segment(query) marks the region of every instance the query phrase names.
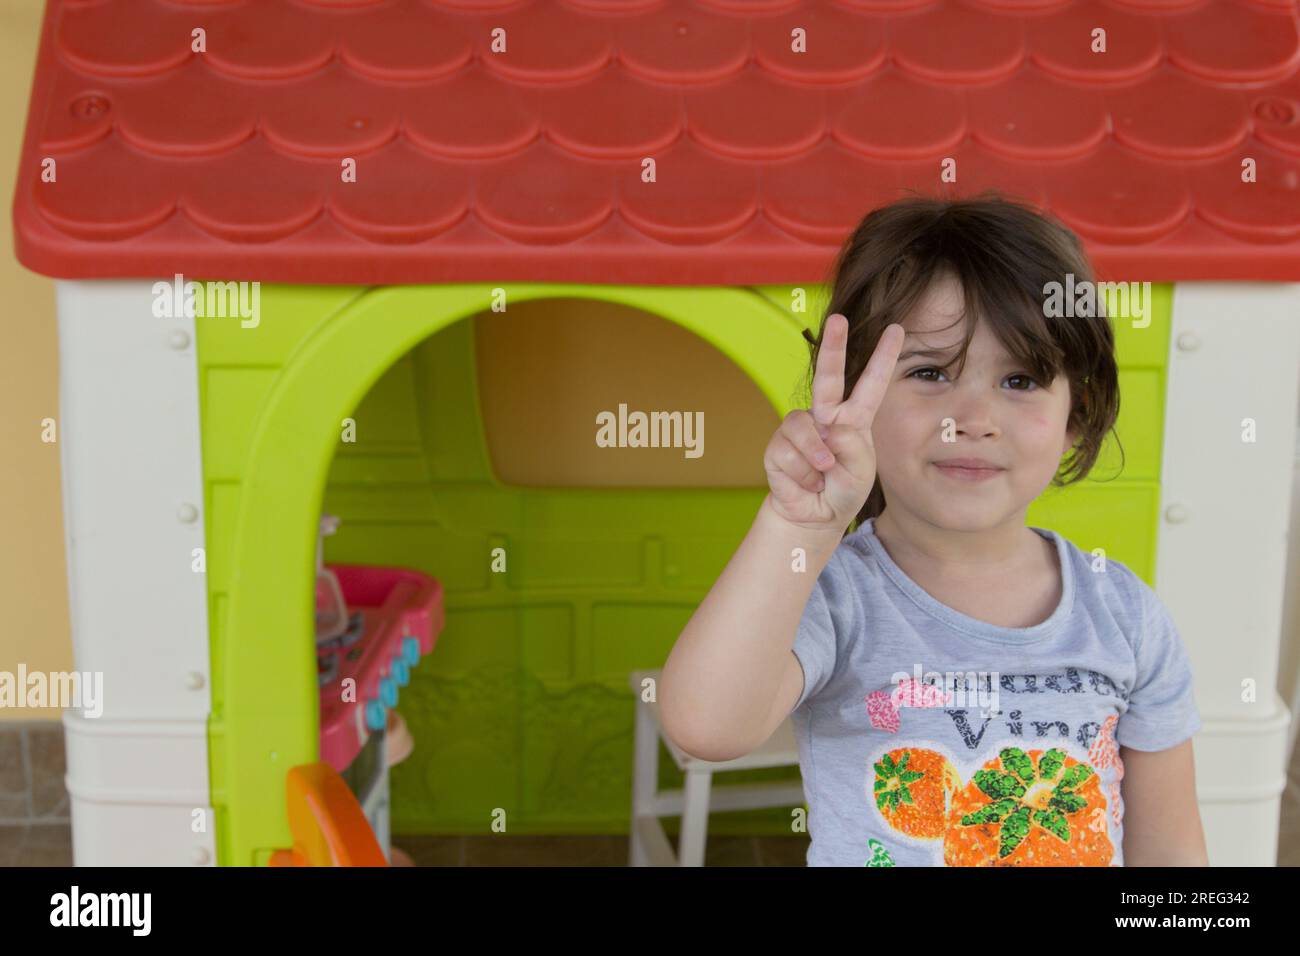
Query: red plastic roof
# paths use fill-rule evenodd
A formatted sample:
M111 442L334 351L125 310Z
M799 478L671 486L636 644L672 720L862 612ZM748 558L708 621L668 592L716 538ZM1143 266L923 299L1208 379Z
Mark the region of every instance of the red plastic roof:
M906 0L581 0L501 3L487 0L49 0L14 206L17 255L29 268L56 277L186 276L319 283L390 283L525 280L673 284L755 284L820 280L844 237L866 211L912 188L927 194L966 195L990 186L1048 208L1082 236L1101 276L1116 278L1300 280L1300 47L1295 0L1176 0L917 2ZM938 181L944 157L956 159L957 186ZM1106 30L1107 53L1091 53L1093 29ZM356 161L356 182L342 182L342 158ZM806 30L806 53L791 52L795 28ZM1257 182L1242 183L1244 159L1255 160ZM56 160L56 182L40 178L46 157ZM206 33L206 52L191 51L195 27ZM494 29L505 30L506 52L492 51ZM655 182L641 178L646 158L655 160Z

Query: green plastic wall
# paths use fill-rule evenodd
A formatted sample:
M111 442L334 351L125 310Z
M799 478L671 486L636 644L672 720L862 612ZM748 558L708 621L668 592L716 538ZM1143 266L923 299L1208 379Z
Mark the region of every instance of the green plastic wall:
M199 319L197 340L203 441L214 704L209 736L219 863L258 864L290 841L284 807L283 777L290 767L318 759L318 718L311 602L316 523L322 509L343 517L342 529L327 545L328 560L408 566L437 576L446 589L447 621L434 653L416 668L398 706L417 740L415 755L393 770L393 832L485 833L500 808L512 833L626 833L630 812L633 700L626 681L630 670L661 666L676 636L743 536L765 489L515 488L492 475L478 410L471 317L490 308L491 286L467 285L387 288L262 286L261 324L246 330L234 319ZM1058 529L1086 550L1101 548L1152 582L1171 289L1158 285L1149 328L1115 320L1124 401L1118 428L1126 455L1123 473L1111 444L1089 481L1035 501L1028 521ZM820 312L793 312L791 288L731 289L522 285L509 287L510 301L584 296L630 305L680 324L724 352L752 378L780 416L790 409L808 354L798 330ZM789 811L778 809L715 816L710 832L789 833ZM792 768L727 775L727 783L797 778ZM340 442L341 422L350 416L360 422L355 443ZM507 573L490 572L491 553L498 546L507 552ZM681 783L667 758L660 762L663 787Z

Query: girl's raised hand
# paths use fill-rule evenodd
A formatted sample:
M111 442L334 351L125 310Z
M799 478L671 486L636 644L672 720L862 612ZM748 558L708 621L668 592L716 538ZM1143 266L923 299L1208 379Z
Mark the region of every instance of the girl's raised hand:
M847 399L843 399L849 321L838 312L827 319L814 373L811 410L796 410L787 414L765 450L764 463L768 478L770 507L785 520L808 529L843 531L861 509L871 491L876 477L876 459L871 427L897 363L905 335L902 325L892 324L884 330L874 352Z

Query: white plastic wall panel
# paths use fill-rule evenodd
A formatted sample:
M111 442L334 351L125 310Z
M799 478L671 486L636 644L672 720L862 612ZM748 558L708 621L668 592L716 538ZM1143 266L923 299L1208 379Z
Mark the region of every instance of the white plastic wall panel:
M1195 743L1199 793L1212 865L1274 865L1290 714L1276 687L1298 397L1300 393L1300 285L1268 283L1180 283L1175 286L1165 422L1156 589L1175 620L1193 663L1197 702L1205 724Z
M103 714L93 720L71 710L64 715L75 861L78 865L191 864L211 862L215 847L209 793L206 724L211 705L205 574L194 572L194 551L204 547L203 506L197 371L192 317L155 317L152 281L102 280L56 282L61 370L59 427L72 637L76 670L103 673Z

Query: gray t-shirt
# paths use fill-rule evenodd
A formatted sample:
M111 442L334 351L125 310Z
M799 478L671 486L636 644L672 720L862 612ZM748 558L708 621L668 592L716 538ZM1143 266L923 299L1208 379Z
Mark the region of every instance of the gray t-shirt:
M805 674L805 687L791 715L809 810L809 866L1122 865L1123 815L1119 745L1147 752L1172 748L1197 732L1202 725L1193 698L1191 669L1177 629L1153 590L1119 561L1096 559L1053 531L1032 529L1055 543L1064 580L1061 601L1049 618L1030 628L1005 628L972 618L937 601L906 575L887 553L870 520L842 540L814 586L792 647Z

